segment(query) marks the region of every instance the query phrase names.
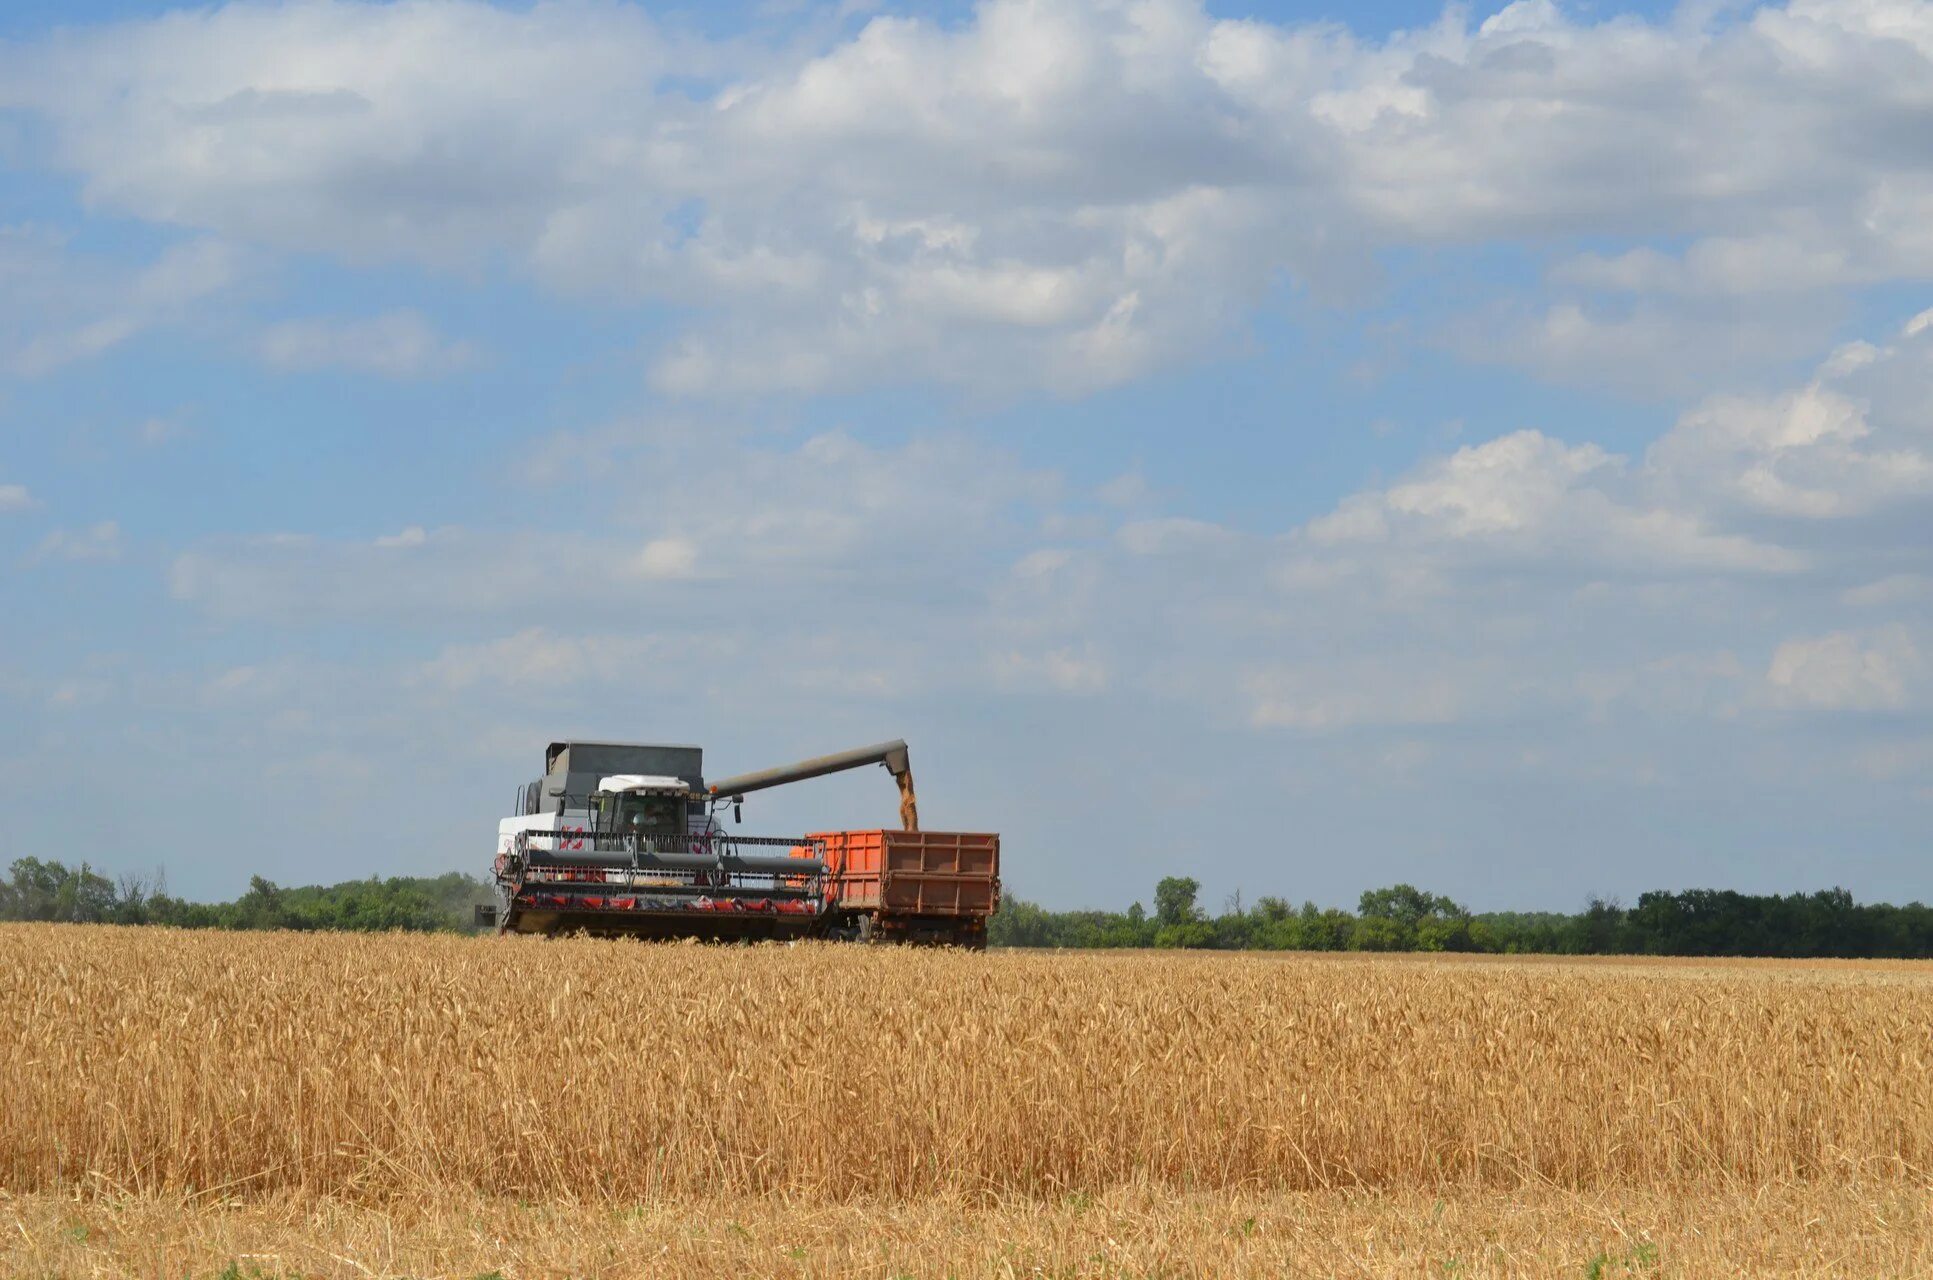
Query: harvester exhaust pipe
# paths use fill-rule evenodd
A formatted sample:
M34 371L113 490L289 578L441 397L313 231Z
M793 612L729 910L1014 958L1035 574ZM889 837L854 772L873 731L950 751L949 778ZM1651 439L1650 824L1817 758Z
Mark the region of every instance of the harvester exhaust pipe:
M917 805L907 745L902 739L808 759L794 764L745 774L715 782L707 789L715 796L741 796L747 793L872 764L883 764L897 781L901 797L900 816L904 830L918 830Z

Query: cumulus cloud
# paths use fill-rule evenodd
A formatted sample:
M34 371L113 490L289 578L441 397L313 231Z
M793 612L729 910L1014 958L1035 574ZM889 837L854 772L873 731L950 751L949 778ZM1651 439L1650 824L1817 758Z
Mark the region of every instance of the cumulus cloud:
M41 228L0 226L0 371L20 377L41 377L109 351L154 328L184 321L201 305L234 289L242 278L247 255L223 241L202 237L170 245L145 264L133 267L71 250L62 236Z
M1669 507L1647 497L1623 460L1592 444L1570 446L1530 429L1458 451L1382 491L1358 495L1308 525L1303 537L1315 547L1390 544L1487 559L1538 560L1598 569L1789 571L1804 563L1796 552L1710 529L1694 512Z
M256 347L263 361L280 370L307 371L335 368L399 378L434 376L463 368L475 362L476 354L468 344L444 340L424 317L413 311L403 310L364 320L334 321L311 319L283 321L269 326L259 337Z
M133 435L144 447L157 448L178 442L187 436L189 430L178 418L157 416L144 419L134 430Z
M429 540L429 533L421 525L409 525L394 534L377 536L373 545L378 548L407 549L425 546Z
M1919 574L1892 574L1848 589L1842 593L1841 600L1848 605L1867 607L1883 607L1923 600L1933 600L1933 577Z
M1765 677L1776 705L1822 710L1896 711L1904 708L1924 687L1929 663L1906 628L1896 625L1867 636L1846 631L1785 641L1774 652Z
M1606 298L1559 287L1557 301L1533 306L1509 305L1459 319L1444 342L1464 358L1521 368L1547 381L1613 392L1631 398L1678 403L1720 385L1811 357L1828 341L1844 309L1823 285L1787 296L1727 297L1715 300L1662 295Z
M1689 415L1649 451L1655 466L1690 485L1698 485L1707 497L1772 516L1813 519L1858 515L1933 495L1933 433L1918 405L1876 402L1858 393L1876 380L1862 365L1835 375L1825 374L1804 388L1772 398L1716 397ZM1904 360L1926 361L1924 344L1916 343ZM1875 409L1890 416L1875 422Z
M391 622L416 622L509 607L520 598L539 599L561 582L583 584L590 575L587 540L557 534L500 539L459 528L411 528L367 541L326 539L300 534L259 534L218 538L175 556L168 572L171 596L225 620L261 620L285 626L302 626L322 619L382 617ZM552 570L554 564L565 568L562 578Z
M1276 626L1275 653L1245 658L1252 721L1307 730L1575 711L1600 716L1619 706L1651 714L1741 716L1757 708L1899 710L1915 705L1926 667L1922 640L1933 558L1921 533L1933 508L1933 422L1925 408L1933 380L1933 327L1914 321L1880 343L1857 343L1829 354L1802 385L1782 391L1711 396L1692 406L1637 460L1530 429L1425 460L1387 486L1356 494L1281 538L1267 577L1282 604L1273 617L1252 599L1249 625L1260 637ZM1864 611L1859 630L1834 624L1848 606ZM1755 690L1745 668L1755 660L1763 676ZM1767 630L1792 637L1773 647L1762 639Z
M1922 598L1923 570L1896 562L1918 558L1911 529L1933 498L1933 422L1925 411L1925 394L1933 384L1933 330L1915 321L1882 343L1853 343L1829 354L1802 385L1781 392L1710 395L1688 409L1636 461L1587 442L1571 444L1532 429L1461 448L1447 457L1425 462L1388 487L1355 495L1295 533L1275 579L1284 585L1305 587L1369 573L1403 574L1414 589L1444 589L1444 573L1471 566L1559 569L1590 575L1658 576L1711 574L1842 579L1836 594L1846 605L1897 606Z
M123 552L123 541L118 522L103 521L79 530L57 530L50 533L40 542L36 554L39 560L77 562L118 560Z
M1229 530L1208 522L1184 517L1163 517L1124 524L1116 533L1117 540L1123 548L1137 555L1168 555L1223 546L1235 540Z
M840 432L826 432L785 448L749 443L728 452L704 441L653 436L601 441L605 464L590 474L560 474L576 501L615 511L637 510L643 529L572 533L526 528L407 528L372 540L322 539L295 533L217 539L176 556L169 575L174 598L232 620L255 619L295 624L336 617L400 620L493 616L532 604L554 604L581 620L633 617L641 610L735 612L738 602L701 591L753 584L784 593L771 604L810 610L823 587L848 588L856 577L910 599L941 593L949 576L1004 540L1022 537L1016 513L1039 509L1058 489L1053 476L1023 468L1006 455L953 436L921 436L894 450L870 446ZM682 477L639 507L629 478L638 474Z
M0 513L19 511L32 507L35 503L27 487L22 484L0 484Z
M1638 356L1687 370L1703 353L1733 363L1817 337L1822 293L1933 273L1933 170L1917 140L1933 40L1911 0L1802 0L1700 22L1580 21L1541 0L1521 0L1474 27L1455 9L1428 27L1367 41L1340 27L1217 18L1193 1L989 0L961 24L881 14L850 35L781 47L670 37L635 8L561 4L507 10L468 0L412 0L381 7L327 0L296 6L244 4L69 32L0 53L0 102L46 121L53 162L77 174L94 206L262 245L467 271L504 260L559 290L676 302L693 318L655 363L656 384L675 393L789 391L922 376L974 387L1042 386L1070 392L1123 381L1224 338L1280 278L1328 298L1354 295L1378 248L1542 240L1594 246L1561 259L1546 287L1558 294L1514 352L1558 377L1592 379ZM41 356L116 339L111 322ZM1605 299L1643 304L1622 316Z
M255 242L342 253L363 260L399 254L449 264L538 233L561 197L582 188L602 146L606 165L623 161L624 132L603 131L599 142L580 132L595 101L633 128L653 121L655 79L669 68L643 15L618 7L553 5L522 14L478 3L414 0L397 7L328 2L295 6L244 5L63 33L8 50L6 105L40 111L59 124L61 160L83 174L90 201L177 225L220 226Z
M655 662L660 678L671 646L651 636L623 635L567 636L540 627L528 628L496 641L448 646L419 669L422 678L456 690L479 684L498 685L530 684L554 689L586 683L639 685L653 679Z
M677 537L664 537L651 540L639 551L635 563L635 572L648 579L679 579L695 576L698 558L697 547L689 540Z
M1106 691L1109 683L1108 667L1091 642L1078 647L1069 645L1038 653L1011 651L994 655L991 661L993 682L1005 689L1044 689L1063 694L1092 695Z
M1480 697L1471 672L1432 675L1420 672L1391 673L1374 671L1371 664L1355 664L1354 679L1338 679L1341 673L1335 664L1309 664L1293 667L1250 671L1244 683L1250 699L1249 722L1256 727L1324 731L1365 726L1408 727L1449 724L1491 700Z

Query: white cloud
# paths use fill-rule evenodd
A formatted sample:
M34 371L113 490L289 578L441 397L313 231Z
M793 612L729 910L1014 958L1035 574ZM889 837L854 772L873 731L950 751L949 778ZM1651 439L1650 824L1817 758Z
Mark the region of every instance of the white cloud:
M1710 528L1693 512L1672 509L1647 496L1628 473L1626 461L1590 444L1570 446L1535 431L1523 431L1478 445L1467 446L1379 492L1356 495L1306 527L1302 535L1316 547L1387 544L1410 549L1434 548L1443 553L1479 545L1481 556L1574 563L1597 568L1639 568L1663 572L1713 570L1784 573L1803 563L1794 552Z
M556 689L589 683L638 685L670 678L665 659L672 647L650 636L596 635L571 637L540 628L528 628L505 638L483 643L448 646L419 670L423 678L455 690L474 686L533 685Z
M1557 265L1551 273L1556 282L1608 293L1650 293L1721 298L1809 292L1839 283L1885 278L1886 270L1873 275L1855 270L1841 246L1809 242L1790 234L1772 233L1749 236L1714 236L1695 243L1678 259L1647 247L1610 255L1584 253Z
M46 693L46 703L51 707L67 710L101 705L112 695L113 687L109 681L96 677L83 677L58 681Z
M1828 386L1818 383L1771 400L1734 397L1716 398L1687 416L1651 453L1660 466L1712 476L1731 500L1776 515L1822 518L1863 512L1893 499L1933 494L1933 456L1917 447L1874 449L1865 406Z
M1904 709L1925 684L1928 663L1904 626L1891 626L1870 634L1837 632L1817 637L1788 640L1775 650L1765 677L1775 705L1822 710L1849 710L1888 711Z
M687 539L675 537L652 539L639 551L634 567L639 576L649 579L671 580L695 577L698 553L696 546Z
M1803 385L1785 392L1710 396L1682 414L1636 465L1591 443L1569 444L1532 429L1459 449L1446 458L1429 461L1385 488L1354 495L1298 531L1274 579L1289 588L1403 574L1413 590L1445 590L1445 572L1538 566L1596 575L1759 574L1787 577L1828 571L1843 576L1835 593L1847 604L1896 607L1916 599L1924 570L1895 563L1920 551L1906 531L1933 498L1933 423L1924 408L1933 379L1933 329L1909 325L1885 345L1853 343L1830 354Z
M407 549L425 546L429 540L429 534L421 525L409 525L394 534L378 536L373 542L377 548Z
M267 682L262 669L253 665L244 665L226 669L207 681L203 687L204 693L213 699L220 700L253 693L262 689Z
M1284 728L1320 732L1362 727L1410 727L1447 724L1469 714L1478 703L1469 671L1456 676L1394 673L1379 679L1361 665L1346 674L1327 663L1252 672L1246 679L1246 692L1250 698L1249 722L1258 729Z
M1152 489L1144 475L1138 471L1129 471L1115 477L1097 488L1096 495L1099 500L1111 506L1130 508L1146 502L1152 495Z
M546 587L546 556L568 566L580 563L583 541L548 537L513 538L504 546L464 529L413 532L414 527L369 541L334 541L290 533L221 538L175 556L168 575L172 597L226 620L257 619L293 626L324 618L385 616L390 619L424 619L507 606L521 597L536 598Z
M1105 692L1109 684L1109 671L1106 663L1090 643L1079 646L1068 645L1039 653L1008 651L994 656L991 664L993 680L997 687L1010 690L1044 689L1063 694L1094 695Z
M1882 607L1922 600L1933 599L1933 577L1921 574L1893 574L1847 589L1840 597L1845 604L1862 607Z
M1933 737L1915 740L1879 742L1861 749L1854 759L1854 766L1864 776L1880 782L1896 782L1901 780L1922 779L1933 775ZM1930 789L1922 785L1918 790L1922 797L1930 796Z
M144 419L135 430L134 434L143 446L158 447L176 442L185 436L187 430L180 421L174 418L157 416Z
M39 377L102 354L154 328L183 321L200 305L233 290L241 279L246 255L229 245L204 237L170 245L144 266L133 268L70 251L61 237L37 228L0 227L0 370L21 377Z
M261 358L273 368L289 371L308 371L335 368L399 378L435 376L461 369L475 362L476 354L467 343L445 341L419 313L405 310L367 319L340 322L311 319L285 321L267 327L256 345Z
M667 35L635 8L562 5L507 10L465 0L412 0L382 7L320 0L299 6L241 5L76 30L0 53L0 105L38 113L92 205L267 246L468 271L505 261L558 289L674 302L696 317L655 365L660 387L688 392L806 389L923 376L981 389L1038 385L1069 392L1124 381L1221 340L1284 273L1322 296L1350 296L1378 247L1550 240L1618 246L1563 263L1518 355L1561 377L1599 380L1620 363L1656 361L1658 381L1815 337L1832 291L1933 273L1933 175L1914 125L1933 43L1909 0L1812 0L1713 20L1577 22L1553 5L1513 5L1474 28L1459 14L1377 42L1337 28L1215 18L1190 0L1120 4L989 0L962 24L883 15L828 43L706 42ZM65 334L37 358L44 363L123 338L127 317L109 313ZM1637 244L1661 238L1687 245L1676 258ZM1644 304L1623 315L1600 304L1612 294Z
M1443 341L1466 358L1523 368L1548 381L1606 390L1637 399L1681 401L1709 388L1762 370L1779 368L1817 352L1842 316L1828 294L1814 293L1792 298L1729 298L1713 301L1650 296L1611 300L1570 294L1523 314L1512 308L1457 318Z
M539 231L547 212L582 188L598 148L622 147L623 133L573 134L593 101L634 124L654 106L650 83L667 65L643 16L615 8L552 6L521 15L481 4L416 1L391 8L327 2L293 7L247 5L96 28L13 51L4 95L10 105L36 107L60 123L64 156L85 175L88 200L175 224L222 225L255 242L337 251L361 258L400 253L446 263Z
M1234 542L1236 536L1223 527L1196 519L1176 517L1164 517L1128 523L1120 527L1115 537L1123 548L1137 555L1169 555L1208 550Z
M809 609L819 586L849 584L858 570L880 589L924 590L1001 539L1017 538L1012 513L1037 507L1057 490L1053 477L1022 469L1004 455L949 436L921 436L896 449L874 448L837 431L812 436L788 448L746 445L725 451L714 441L648 433L633 441L602 439L600 467L557 476L575 503L591 503L618 515L635 510L648 528L575 535L525 529L408 528L366 543L277 534L218 540L177 555L170 574L173 596L228 618L293 622L330 617L421 618L486 616L541 600L569 602L575 618L625 616L642 605L671 610L667 595L713 586L755 584ZM678 476L681 482L653 489L653 502L639 505L632 478L638 475Z
M1714 396L1683 416L1647 453L1647 467L1680 492L1710 507L1738 509L1787 519L1828 520L1873 515L1933 496L1933 422L1927 419L1922 398L1933 364L1933 333L1909 325L1889 345L1842 348L1827 359L1806 386L1774 396Z
M19 511L35 506L35 502L26 486L18 484L0 484L0 513Z
M79 530L57 530L48 534L40 543L36 555L40 560L59 560L73 562L118 560L124 551L121 530L115 521L104 521Z
M1594 444L1568 447L1535 431L1523 431L1479 446L1460 449L1444 463L1388 490L1383 501L1392 513L1421 518L1453 538L1518 532L1548 524L1551 515L1581 479L1612 465L1613 459Z

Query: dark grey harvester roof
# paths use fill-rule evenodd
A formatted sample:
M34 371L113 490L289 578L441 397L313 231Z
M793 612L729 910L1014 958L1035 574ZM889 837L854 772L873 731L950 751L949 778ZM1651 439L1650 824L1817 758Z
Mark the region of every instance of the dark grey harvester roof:
M572 740L550 743L546 753L546 773L553 789L561 784L569 794L589 793L602 777L614 774L634 774L678 777L695 791L703 788L702 748L693 745L671 744L629 744Z

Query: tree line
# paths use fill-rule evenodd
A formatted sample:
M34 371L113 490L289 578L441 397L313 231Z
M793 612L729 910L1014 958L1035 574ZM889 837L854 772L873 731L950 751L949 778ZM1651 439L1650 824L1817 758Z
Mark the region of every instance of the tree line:
M166 893L164 876L107 878L83 862L78 868L30 857L12 861L7 878L0 882L0 920L169 925L190 928L452 932L473 930L474 905L495 900L487 883L459 872L428 878L398 877L350 881L328 886L283 887L256 875L246 893L231 902L209 903L189 901Z
M1167 877L1156 885L1151 913L1139 902L1124 912L1054 911L1010 897L990 924L991 946L1334 951L1444 951L1510 953L1883 958L1933 958L1933 907L1858 903L1843 889L1778 896L1715 890L1645 893L1633 907L1593 899L1582 912L1471 912L1447 897L1403 884L1364 892L1353 912L1265 896L1246 906L1238 893L1215 915L1199 905L1200 883L1191 877ZM458 871L439 876L356 880L327 886L284 887L254 876L247 892L230 902L198 903L169 895L162 876L107 878L84 863L75 868L31 857L14 860L0 886L0 920L172 925L189 928L473 932L474 906L494 900L487 882Z
M1923 905L1859 904L1843 889L1785 895L1754 895L1722 890L1644 893L1634 907L1593 899L1582 912L1471 912L1451 899L1405 884L1365 891L1353 912L1266 896L1245 907L1238 894L1213 916L1198 904L1199 881L1169 876L1156 885L1153 913L1137 902L1125 912L1052 911L1019 899L1008 899L989 927L990 945L1059 948L1160 948L1322 951L1449 951L1506 954L1556 954L1885 958L1933 958L1933 909Z

